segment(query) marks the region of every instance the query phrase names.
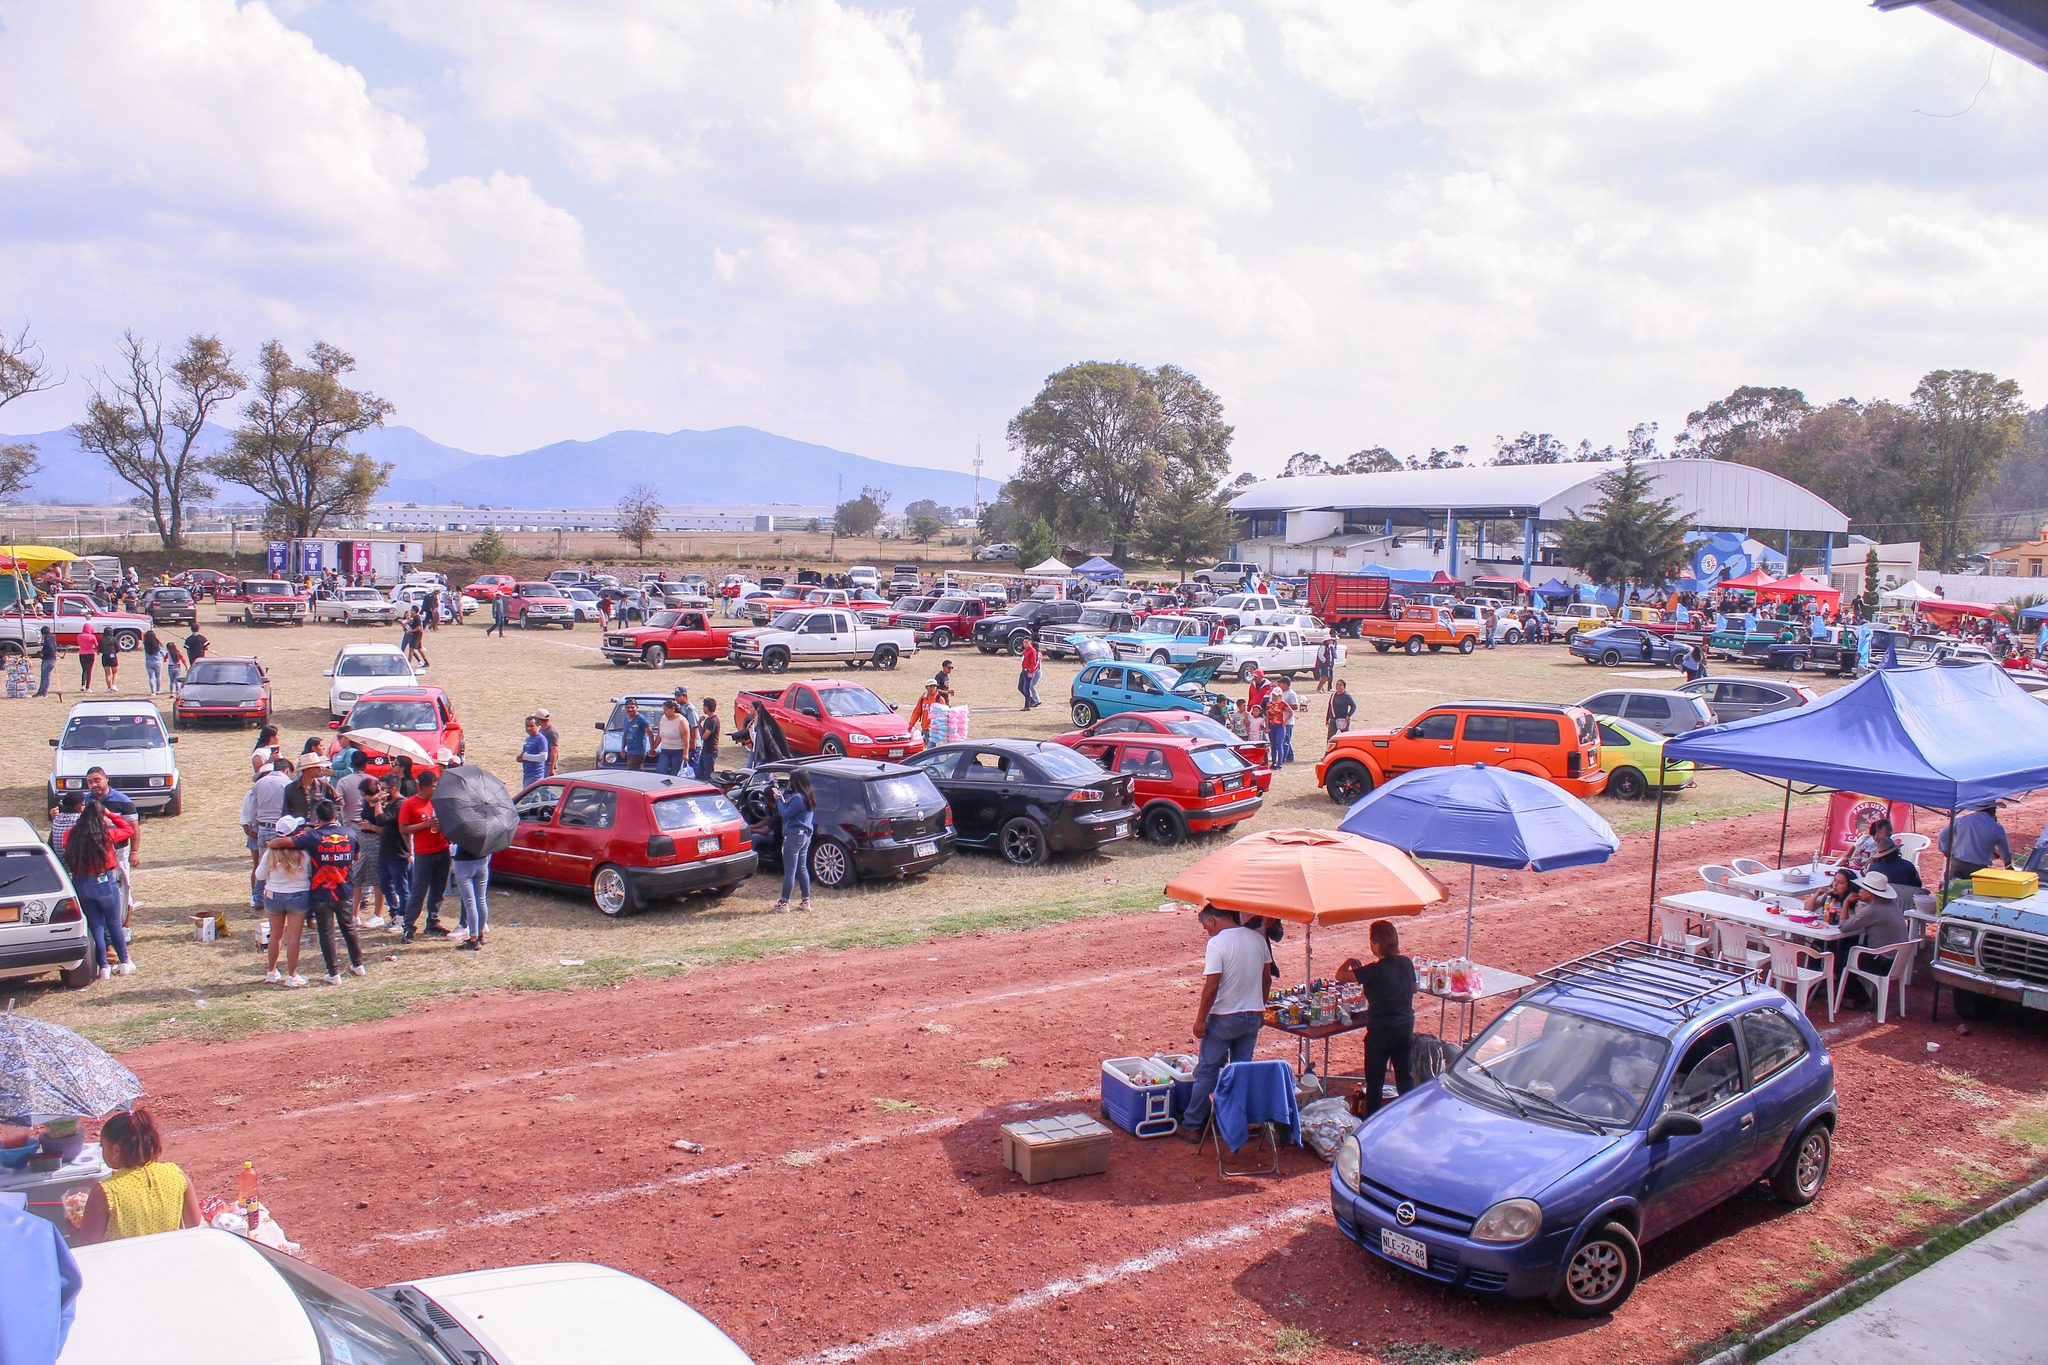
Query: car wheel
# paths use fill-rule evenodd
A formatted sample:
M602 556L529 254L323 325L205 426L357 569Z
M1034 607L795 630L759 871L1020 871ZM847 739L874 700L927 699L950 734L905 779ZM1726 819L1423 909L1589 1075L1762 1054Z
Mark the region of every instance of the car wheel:
M1017 817L1007 822L999 832L999 848L1006 861L1016 866L1036 866L1046 861L1049 851L1045 831L1037 822L1027 817Z
M1791 658L1789 665L1791 671L1798 672L1806 671L1809 661L1803 656L1796 655Z
M89 952L77 966L61 969L59 975L63 985L69 989L78 990L87 988L99 979L97 971Z
M1952 991L1955 1010L1960 1017L1967 1021L1983 1021L1996 1017L1998 1002L1996 998L1965 990L1957 989Z
M1620 652L1611 649L1604 652L1600 658L1601 665L1607 667L1616 667L1622 662Z
M1141 817L1140 831L1148 841L1161 846L1169 847L1177 845L1185 840L1189 832L1186 819L1178 809L1168 804L1160 803L1148 808Z
M1371 792L1374 784L1369 770L1362 764L1355 761L1344 760L1333 764L1327 771L1325 782L1326 791L1334 802L1348 806Z
M616 866L605 864L596 869L591 888L594 905L607 917L618 918L635 908L635 899L629 882Z
M1621 767L1611 772L1606 791L1615 798L1632 801L1640 800L1647 796L1649 788L1645 774L1632 767Z
M1384 642L1375 642L1374 647L1378 653L1384 655L1390 652L1392 647L1390 643Z
M1413 636L1407 640L1404 647L1407 654L1411 656L1419 656L1424 650L1425 643L1421 636Z
M1153 651L1148 660L1153 665L1164 666L1170 664L1170 655L1168 651L1161 649Z
M132 630L122 630L115 633L115 646L118 651L123 652L131 651L139 647L141 642L141 636Z
M949 629L941 627L933 632L932 643L934 648L942 651L950 649L953 642L953 634Z
M1831 1133L1826 1123L1816 1121L1805 1130L1770 1182L1772 1192L1780 1201L1795 1206L1806 1206L1817 1197L1825 1183L1831 1162Z
M1569 647L1576 642L1579 631L1575 628L1567 630L1563 638L1563 642Z
M1025 645L1031 638L1028 632L1019 631L1013 634L1008 640L1007 645L1008 652L1013 656L1021 656Z
M1085 701L1074 701L1070 708L1070 716L1076 726L1083 729L1093 725L1098 717L1097 708Z
M1238 681L1249 685L1258 671L1258 665L1249 660L1240 665L1237 674Z
M163 817L168 818L179 817L182 813L182 800L183 790L181 786L173 795L163 810Z
M665 647L659 644L650 644L643 649L641 657L643 662L657 670L665 668L667 657L667 653Z
M1589 1318L1611 1313L1629 1298L1641 1274L1641 1257L1637 1241L1627 1228L1618 1223L1608 1223L1590 1232L1565 1265L1558 1285L1550 1299L1553 1307L1568 1317Z
M1509 629L1502 638L1507 645L1517 645L1523 642L1523 637L1521 631L1517 629Z
M821 741L820 751L821 755L827 757L842 757L845 753L844 743L835 736L827 736Z
M892 670L897 667L899 660L899 651L895 645L882 645L877 648L873 656L872 662L877 667L884 670Z
M1470 655L1476 649L1476 640L1472 637L1468 636L1461 639L1458 646L1458 652L1464 655Z
M833 838L822 838L813 843L809 854L812 880L817 886L832 890L842 889L852 884L855 879L855 870L852 850L845 843Z
M761 666L766 673L777 674L784 672L789 665L789 652L785 649L777 648L765 651Z

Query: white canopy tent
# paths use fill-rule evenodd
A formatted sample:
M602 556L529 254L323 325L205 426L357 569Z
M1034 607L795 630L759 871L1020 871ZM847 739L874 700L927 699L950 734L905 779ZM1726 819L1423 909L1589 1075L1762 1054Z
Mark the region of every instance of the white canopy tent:
M1881 592L1881 599L1893 602L1912 603L1937 600L1939 595L1924 586L1916 580L1909 580L1899 587Z
M1050 557L1039 564L1023 571L1029 576L1038 577L1063 577L1072 572L1071 568L1056 557Z

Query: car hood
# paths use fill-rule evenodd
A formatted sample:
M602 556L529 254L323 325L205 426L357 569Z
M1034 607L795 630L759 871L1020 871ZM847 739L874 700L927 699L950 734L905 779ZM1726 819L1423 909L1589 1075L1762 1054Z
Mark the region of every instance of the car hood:
M167 774L175 769L175 750L167 747L156 749L110 751L56 750L52 771L56 776L81 776L95 765L104 768L110 778L129 776L150 776Z
M605 1361L610 1365L654 1365L658 1362L688 1361L695 1365L750 1365L750 1358L712 1323L674 1297L635 1276L590 1263L565 1263L482 1271L416 1281L411 1284L471 1332L501 1365L542 1365L571 1360Z
M261 700L262 694L260 687L241 684L195 684L188 682L181 688L180 699L191 704L210 706L244 704L253 704Z
M1212 659L1198 661L1180 670L1174 691L1178 691L1190 687L1201 688L1214 680L1218 672L1219 662Z
M1518 1197L1538 1199L1561 1179L1612 1147L1621 1137L1530 1121L1459 1097L1441 1079L1429 1082L1358 1129L1362 1174L1408 1198L1443 1207L1474 1219L1499 1200Z

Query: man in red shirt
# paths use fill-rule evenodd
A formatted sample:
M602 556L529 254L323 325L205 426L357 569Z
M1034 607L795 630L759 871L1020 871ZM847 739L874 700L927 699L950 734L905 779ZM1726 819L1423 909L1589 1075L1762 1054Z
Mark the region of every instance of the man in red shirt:
M399 822L401 832L410 837L412 848L411 873L411 894L404 911L402 942L412 943L422 908L426 914L425 932L430 936L445 937L451 932L439 921L439 911L446 892L451 860L449 842L442 833L431 803L439 772L427 768L417 773L417 793L400 804Z
M1027 636L1020 653L1020 673L1018 687L1024 699L1023 710L1029 711L1040 704L1037 689L1040 672L1040 653L1035 641Z

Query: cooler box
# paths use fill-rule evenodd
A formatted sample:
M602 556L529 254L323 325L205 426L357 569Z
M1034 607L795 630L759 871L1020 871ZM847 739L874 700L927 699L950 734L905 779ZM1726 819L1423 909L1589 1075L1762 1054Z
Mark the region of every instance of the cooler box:
M1003 1125L1002 1134L1004 1166L1020 1175L1028 1185L1107 1172L1111 1139L1110 1130L1086 1115L1074 1114Z
M1983 869L1972 876L1972 891L1979 896L1995 898L2025 898L2036 894L2039 888L2038 873L2014 869Z
M1150 1058L1126 1057L1103 1060L1101 1072L1102 1112L1109 1121L1140 1138L1155 1138L1172 1134L1178 1126L1172 1107L1173 1082L1170 1076Z
M1194 1054L1161 1053L1153 1055L1150 1060L1168 1074L1172 1081L1171 1111L1177 1118L1186 1112L1191 1096L1193 1075L1200 1059Z

